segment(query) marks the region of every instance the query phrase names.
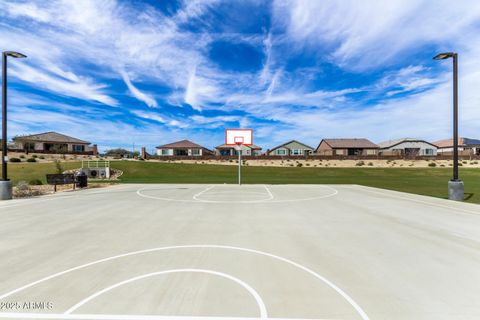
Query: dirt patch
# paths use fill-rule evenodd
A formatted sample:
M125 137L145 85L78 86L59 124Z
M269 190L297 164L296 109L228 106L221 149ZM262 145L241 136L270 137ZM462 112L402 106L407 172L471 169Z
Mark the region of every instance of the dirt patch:
M369 160L340 160L336 159L328 160L306 159L307 160L286 159L252 160L245 158L241 160L245 166L258 166L281 167L333 167L346 168L350 167L379 168L432 168L453 167L453 160L386 160L385 159L379 160L375 159ZM235 165L238 165L238 161L234 160L219 159L203 160L195 160L170 160L167 162L174 163L197 164ZM476 160L464 160L459 162L461 166L469 168L480 168L480 161ZM156 160L148 160L152 161Z

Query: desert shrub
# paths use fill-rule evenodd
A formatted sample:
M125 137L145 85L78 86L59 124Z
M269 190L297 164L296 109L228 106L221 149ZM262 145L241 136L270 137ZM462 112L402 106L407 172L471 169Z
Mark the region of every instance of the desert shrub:
M59 161L58 159L54 161L55 165L56 173L58 174L62 174L64 170L63 166L60 160Z
M438 165L436 163L432 162L427 165L430 167L435 167Z
M310 166L310 163L306 163L306 166Z
M43 182L39 179L34 179L29 181L29 185L43 185Z
M25 157L25 155L20 155L19 158L24 159Z
M10 158L9 161L12 162L21 162L21 159L13 157L14 158Z
M462 161L463 164L467 164L467 161Z
M40 158L38 159L44 159L46 158L42 155L38 157Z
M35 154L34 153L31 157L33 158L37 158L38 156Z
M445 167L445 165L443 164L441 164L440 167Z
M31 192L30 186L24 181L19 181L16 186L16 188L14 191L14 195L17 197L25 197L30 196Z
M458 166L463 166L462 162L460 162L459 161Z
M34 158L29 158L25 161L30 162L36 162L38 161Z
M297 165L297 167L301 167L304 165L301 163L297 163L296 167Z
M359 161L354 165L359 166L364 166L365 165L364 161Z
M25 181L19 181L16 186L18 190L25 191L25 190L29 190L30 188L27 182Z
M368 166L373 166L373 164L374 163L370 162L369 161Z

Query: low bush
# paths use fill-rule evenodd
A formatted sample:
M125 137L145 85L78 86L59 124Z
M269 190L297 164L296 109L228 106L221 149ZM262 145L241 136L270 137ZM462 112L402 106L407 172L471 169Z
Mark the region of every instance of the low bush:
M297 167L301 167L304 165L301 163L297 163L296 167L297 165Z
M354 165L359 166L364 166L365 164L365 162L363 161L359 161Z
M40 158L38 159L44 159L46 158L42 155L38 157Z
M438 165L436 163L432 162L427 165L430 167L435 167Z
M25 161L28 162L36 162L38 161L34 158L29 158Z
M34 154L33 153L32 158L37 158L38 156Z
M24 159L25 157L25 155L20 155L19 158Z
M43 182L39 179L32 179L34 180L30 180L28 184L31 185L43 185Z
M368 166L373 166L374 165L371 161L370 163L369 161Z
M13 157L14 158L10 158L9 161L12 162L17 162L15 163L21 162L21 159Z

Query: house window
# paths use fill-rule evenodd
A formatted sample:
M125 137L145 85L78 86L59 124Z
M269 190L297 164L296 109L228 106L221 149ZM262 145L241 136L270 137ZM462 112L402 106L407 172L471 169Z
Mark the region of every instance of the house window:
M176 151L174 151L176 156L188 156L188 150L182 149L173 149Z
M200 149L192 149L192 155L195 156L199 156L200 154Z
M83 145L72 145L72 148L73 152L81 152L85 151L85 146Z
M425 154L428 155L433 155L434 154L434 150L432 149L425 149Z
M224 156L230 156L231 154L231 153L230 149L221 149L220 152L221 155Z
M278 154L276 155L286 155L286 150L284 149L278 149L276 153Z
M299 155L303 154L302 150L300 149L293 149L292 152L293 155Z
M25 143L24 144L24 150L28 152L29 151L34 151L35 149L35 143L27 142Z
M164 156L169 155L169 150L167 149L162 149L161 151L161 155L166 155Z

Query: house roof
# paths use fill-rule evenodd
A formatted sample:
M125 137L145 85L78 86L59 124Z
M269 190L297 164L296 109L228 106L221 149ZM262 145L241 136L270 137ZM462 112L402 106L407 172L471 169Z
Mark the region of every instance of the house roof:
M478 139L473 139L469 138L459 137L458 141L458 145L461 146L465 146L474 145L472 146L480 145L480 140ZM453 147L453 139L443 139L445 140L440 140L433 143L434 144L438 146L440 148L444 148Z
M437 147L436 145L427 141L421 139L413 138L400 138L402 139L397 139L385 141L378 144L378 145L381 149L390 148L399 144L406 142L421 142L426 143L435 147Z
M186 140L182 140L175 142L163 145L158 146L156 147L157 149L176 148L197 148L208 149L191 141L184 139Z
M89 142L82 140L69 136L59 133L51 131L52 132L46 132L37 134L21 136L18 136L12 139L13 140L41 141L42 142L65 143L91 144Z
M319 147L322 142L324 142L329 145L332 149L353 148L373 149L377 149L380 147L367 139L363 138L349 138L347 139L322 139L322 140L319 145Z
M217 146L216 149L226 149L235 148L235 146L224 144ZM247 147L253 150L260 150L263 148L254 144L253 144L249 146L245 145L245 147Z
M286 147L285 146L291 143L297 143L304 146L305 147L309 149L313 150L313 148L307 145L296 140L291 140L285 143L275 147L268 151L271 152L279 148L284 147L288 149L290 148Z

